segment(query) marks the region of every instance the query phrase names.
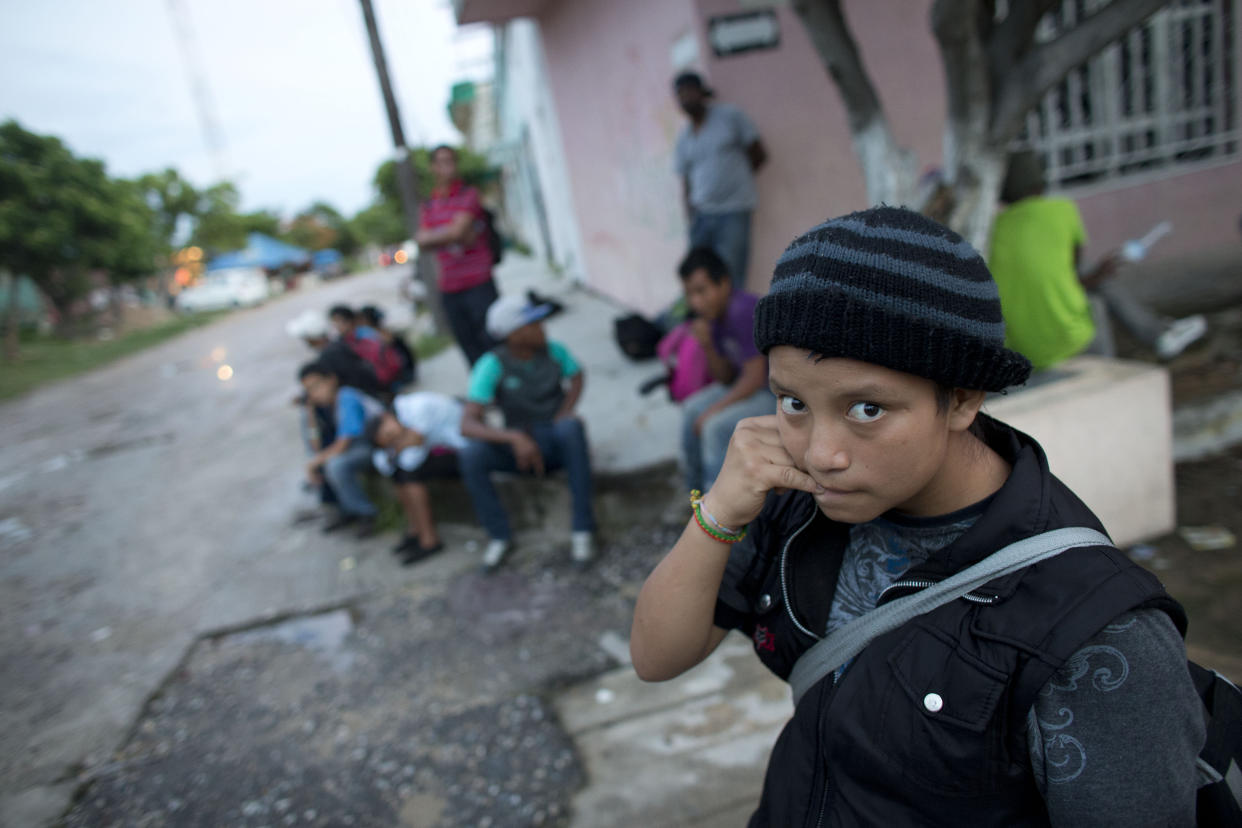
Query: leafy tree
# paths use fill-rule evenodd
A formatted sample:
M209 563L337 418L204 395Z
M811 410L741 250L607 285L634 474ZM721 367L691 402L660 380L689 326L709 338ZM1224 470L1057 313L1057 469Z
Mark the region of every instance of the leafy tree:
M192 236L193 243L205 250L208 256L240 248L245 245L247 232L239 213L240 195L235 185L230 182L219 182L203 192L198 216Z
M929 24L938 44L944 68L948 119L945 127L943 173L953 196L948 222L980 250L985 249L1005 168L1008 148L1023 126L1024 119L1046 92L1092 56L1133 29L1161 7L1168 0L1111 0L1047 42L1036 42L1036 30L1042 18L1060 5L1061 0L1012 0L1002 5L993 0L934 0ZM913 203L917 171L912 153L898 143L841 9L841 0L794 0L793 4L846 106L854 147L863 170L869 203Z
M486 157L467 148L461 146L457 150L459 175L466 184L479 187L496 177L496 170ZM424 200L430 197L434 182L430 169L430 154L432 148L420 147L411 150L410 157L415 173L419 198ZM372 181L380 198L400 204L400 193L397 178L395 161L387 160L380 165Z
M371 205L358 212L350 222L351 231L357 239L383 246L398 244L408 238L409 233L401 206L384 200L378 200Z
M71 306L90 289L92 271L106 270L114 283L154 270L158 242L153 215L133 183L110 179L101 161L77 158L58 138L28 132L12 119L0 124L0 267L31 278L57 310L62 324L69 319Z
M144 174L135 181L144 201L153 212L157 222L156 231L166 251L171 250L178 227L183 218L192 220L198 216L202 194L173 168L167 168L161 172Z
M359 240L384 245L399 243L409 237L401 201L395 161L387 160L378 167L373 180L376 193L376 201L356 215L351 223ZM496 178L497 170L484 156L466 148L457 148L459 173L466 184L479 187ZM411 150L410 156L415 172L419 198L424 199L430 197L433 181L430 171L430 153L432 148L422 147Z
M247 213L239 212L240 194L235 184L225 180L214 185L203 192L197 221L192 236L193 243L203 248L208 257L245 247L250 233L257 232L274 237L279 235L281 221L277 214L264 210Z
M242 226L247 234L255 232L274 237L279 236L281 225L281 216L269 210L259 210L249 213L245 213L240 216Z
M333 248L347 256L352 254L358 249L358 241L354 229L343 215L331 205L321 201L315 203L294 217L284 235L284 239L290 243L313 250Z

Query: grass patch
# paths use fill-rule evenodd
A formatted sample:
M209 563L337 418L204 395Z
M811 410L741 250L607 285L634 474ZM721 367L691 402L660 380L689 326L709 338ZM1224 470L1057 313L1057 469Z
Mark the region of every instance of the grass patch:
M183 315L150 327L132 331L110 340L85 339L67 339L50 335L37 335L23 339L17 362L0 362L0 399L8 399L27 393L45 383L70 377L95 369L120 358L153 346L185 332L208 324L229 311L228 310Z
M436 355L452 345L454 341L451 335L439 333L421 335L417 338L412 347L420 362L424 361Z

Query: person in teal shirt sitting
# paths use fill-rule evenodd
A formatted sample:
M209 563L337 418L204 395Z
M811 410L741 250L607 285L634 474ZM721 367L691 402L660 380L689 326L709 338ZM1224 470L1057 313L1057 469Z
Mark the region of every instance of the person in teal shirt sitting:
M564 344L548 340L541 321L552 311L549 305L534 305L517 296L499 298L487 309L486 332L500 344L479 358L471 372L460 432L469 442L458 454L460 470L478 518L491 537L483 556L484 569L491 571L499 565L511 547L511 528L490 476L494 471L517 472L542 476L545 471L566 468L572 503L571 555L575 563L586 564L593 556L593 535L596 526L592 504L592 485L589 449L583 422L574 413L584 385L584 373ZM497 405L504 417L504 428L489 426L484 419L485 407Z

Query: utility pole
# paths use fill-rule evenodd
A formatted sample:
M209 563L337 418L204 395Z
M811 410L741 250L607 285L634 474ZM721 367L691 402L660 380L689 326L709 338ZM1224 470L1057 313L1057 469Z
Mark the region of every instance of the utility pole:
M360 0L373 58L390 126L395 152L397 179L410 238L415 239L419 228L419 205L414 171L410 162L410 153L405 139L395 96L390 78L371 0ZM450 330L441 302L435 265L421 249L415 263L416 275L426 288L426 297L437 331L446 332Z
M224 138L215 115L215 107L208 85L202 56L184 0L167 0L168 9L179 41L182 60L189 81L193 99L217 181L228 180L231 171L228 161Z

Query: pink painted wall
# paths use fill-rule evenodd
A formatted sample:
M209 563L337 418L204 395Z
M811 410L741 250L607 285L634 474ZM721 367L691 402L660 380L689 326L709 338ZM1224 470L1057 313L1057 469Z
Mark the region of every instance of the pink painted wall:
M674 266L685 251L685 230L679 185L673 173L672 148L682 119L671 94L672 45L679 36L693 32L696 24L690 0L563 0L548 5L540 19L550 82L557 107L583 243L588 285L648 314L663 308L681 292Z
M796 235L823 220L866 206L863 178L850 139L846 111L798 16L787 4L776 7L781 37L780 48L717 58L707 47L704 51L706 71L719 99L741 106L758 125L771 159L758 175L759 204L754 219L748 285L757 292L766 292L776 258ZM920 167L939 164L944 111L942 70L934 41L929 32L930 0L878 3L873 0L847 0L844 10L899 142L915 151ZM742 11L739 0L695 0L705 43L709 17Z
M1172 222L1174 230L1153 249L1152 260L1169 259L1239 243L1238 221L1242 213L1242 161L1180 173L1172 171L1166 175L1133 185L1064 192L1078 202L1089 238L1088 259L1104 255L1128 239L1139 237L1163 219Z
M560 115L570 177L584 244L588 285L648 314L665 306L681 290L674 269L686 246L679 185L672 170L672 148L684 117L675 106L670 88L673 43L688 31L698 36L697 65L721 100L741 106L755 120L771 159L758 176L759 202L753 226L749 288L765 293L776 258L792 238L817 222L865 206L864 187L840 97L814 51L798 17L787 4L776 5L781 38L779 48L717 59L706 42L709 17L746 10L741 0L549 0L540 16L551 86ZM915 152L920 171L940 164L944 113L943 73L929 21L932 0L845 0L845 12L899 142ZM1156 249L1156 258L1172 258L1189 251L1237 243L1237 223L1242 207L1242 161L1143 182L1066 193L1079 200L1096 255L1146 231L1159 220L1172 218L1176 231Z

